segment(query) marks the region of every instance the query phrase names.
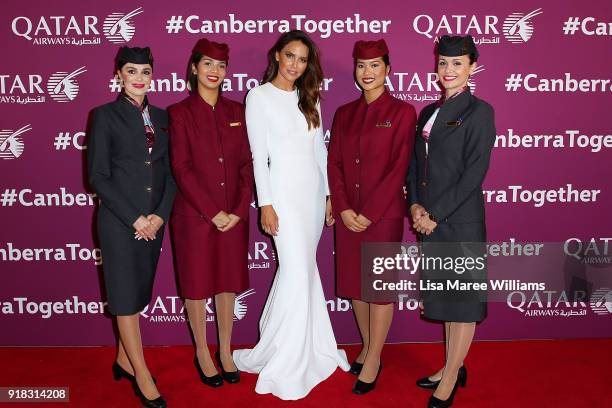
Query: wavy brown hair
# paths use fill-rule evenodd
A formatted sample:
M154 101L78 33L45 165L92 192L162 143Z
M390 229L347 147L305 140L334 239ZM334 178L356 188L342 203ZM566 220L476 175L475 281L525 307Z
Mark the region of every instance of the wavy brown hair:
M320 87L323 80L323 72L320 64L319 51L315 44L306 33L300 30L292 30L282 35L268 52L268 65L262 83L271 82L278 74L278 68L279 64L276 60L276 53L281 51L287 44L293 41L299 41L305 45L309 50L306 70L295 82L298 92L299 97L298 106L300 110L304 115L308 124L308 129L315 128L321 126L321 119L317 110L316 105L320 98Z

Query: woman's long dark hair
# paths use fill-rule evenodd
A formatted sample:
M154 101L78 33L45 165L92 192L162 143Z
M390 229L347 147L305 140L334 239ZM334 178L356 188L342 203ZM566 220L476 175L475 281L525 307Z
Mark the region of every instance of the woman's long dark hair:
M190 94L198 94L198 83L197 74L193 74L193 65L197 66L203 57L202 53L194 52L190 57L187 67L187 82L189 86L188 90Z
M281 51L287 44L293 41L301 41L309 50L307 66L305 71L295 82L298 92L299 97L298 106L300 110L304 115L307 121L309 129L321 126L321 120L316 106L320 98L320 87L323 80L323 72L320 64L319 55L319 51L317 47L307 34L300 30L293 30L282 35L268 52L268 65L262 83L270 82L277 76L278 72L279 63L276 59L276 53Z

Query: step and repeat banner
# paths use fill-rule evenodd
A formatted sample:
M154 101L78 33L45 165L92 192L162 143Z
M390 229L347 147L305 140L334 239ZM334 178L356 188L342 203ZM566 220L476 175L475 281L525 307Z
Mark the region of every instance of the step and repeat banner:
M608 1L575 2L531 1L439 1L430 3L389 0L375 3L313 0L306 5L274 0L262 2L239 1L210 3L192 0L171 3L126 0L119 2L60 1L52 2L4 1L0 18L0 38L3 56L0 73L0 345L113 345L114 335L101 288L102 255L93 235L92 215L97 201L86 181L87 117L93 107L114 100L121 88L113 76L113 61L119 46L151 46L155 60L154 81L149 97L152 104L165 108L187 96L185 74L192 45L201 37L230 44L231 58L223 95L240 102L263 76L267 51L282 32L300 28L310 34L321 49L324 74L322 109L327 141L335 108L360 96L353 79L352 47L355 40L384 38L389 45L392 69L385 85L393 96L414 105L417 111L439 98L440 89L435 72L434 45L445 34L472 34L480 51L479 67L469 82L474 94L495 106L497 139L484 189L489 240L497 242L499 251L524 252L525 262L538 251L525 251L525 242L555 243L583 269L579 283L560 288L509 287L506 298L490 303L488 319L479 326L477 338L483 340L612 336L612 286L594 284L589 275L611 263L612 218L611 135L612 77L612 4ZM270 239L257 228L257 210L252 206L249 252L251 288L236 298L234 344L256 343L259 318L277 265ZM165 238L152 303L141 313L144 344L190 344L182 300L177 296L171 245ZM319 246L318 263L338 343L356 342L359 338L349 301L334 296L333 230L326 228ZM407 298L398 304L389 342L439 341L442 326L420 319L416 298ZM215 342L213 313L208 315L210 341ZM416 240L406 220L405 241ZM224 256L233 256L231 246Z

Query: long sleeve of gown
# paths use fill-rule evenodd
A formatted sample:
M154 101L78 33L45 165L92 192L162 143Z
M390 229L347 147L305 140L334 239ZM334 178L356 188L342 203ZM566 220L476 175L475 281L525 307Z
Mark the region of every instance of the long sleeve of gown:
M319 104L317 104L317 108L319 113L320 121L320 126L316 131L314 143L315 155L316 160L321 172L322 172L325 189L325 193L328 197L330 195L330 191L328 182L327 167L327 158L328 152L325 143L324 138L323 121Z
M249 141L253 158L253 166L257 195L257 202L259 207L273 204L273 197L270 178L269 157L269 147L268 143L269 131L267 122L269 119L266 113L266 102L262 96L254 89L247 95L246 102L246 121Z

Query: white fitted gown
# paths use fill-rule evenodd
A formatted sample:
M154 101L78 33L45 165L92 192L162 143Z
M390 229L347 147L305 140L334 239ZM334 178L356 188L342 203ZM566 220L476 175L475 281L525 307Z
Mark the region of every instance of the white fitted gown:
M298 91L284 91L268 83L250 90L246 102L246 120L254 167L259 206L273 205L279 219L279 230L275 240L279 265L259 324L260 340L254 348L233 351L236 366L242 371L259 374L255 392L262 394L271 393L282 399L291 400L303 398L316 385L330 376L338 366L346 371L350 368L344 350L338 350L328 313L316 261L316 253L325 218L325 196L329 193L326 168L327 157L322 128L308 130L306 119L298 107Z

